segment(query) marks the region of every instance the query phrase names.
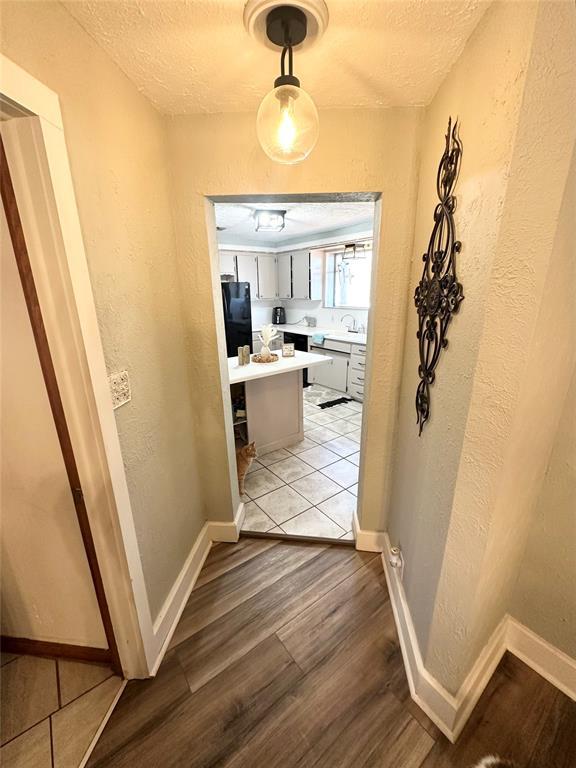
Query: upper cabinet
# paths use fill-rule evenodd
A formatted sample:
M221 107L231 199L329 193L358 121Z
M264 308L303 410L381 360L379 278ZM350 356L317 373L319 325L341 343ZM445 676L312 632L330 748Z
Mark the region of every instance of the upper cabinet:
M323 265L321 252L304 250L289 253L273 254L264 253L220 251L220 275L233 275L235 280L250 283L251 300L273 300L277 299L322 300Z
M220 251L220 275L230 275L234 276L235 281L237 277L236 264L236 254L230 251Z
M237 274L238 282L250 282L250 294L251 300L258 299L258 257L253 253L236 253Z
M307 251L301 251L292 254L292 298L299 299L310 299L310 253Z
M278 294L279 298L286 299L292 298L292 258L291 254L279 254L277 258L278 278Z
M263 300L266 299L274 299L278 297L278 289L276 256L270 254L258 254L257 258L258 268L258 298Z

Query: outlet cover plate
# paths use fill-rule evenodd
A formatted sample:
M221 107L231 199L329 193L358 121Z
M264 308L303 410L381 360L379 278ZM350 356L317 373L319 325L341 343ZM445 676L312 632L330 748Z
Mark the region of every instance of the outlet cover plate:
M131 391L128 371L122 371L110 374L108 378L112 401L113 409L116 409L131 400Z

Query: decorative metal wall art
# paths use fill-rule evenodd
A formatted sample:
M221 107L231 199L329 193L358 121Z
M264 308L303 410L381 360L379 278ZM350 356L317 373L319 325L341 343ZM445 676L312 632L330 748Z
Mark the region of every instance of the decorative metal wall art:
M418 315L419 365L418 372L420 380L417 389L415 402L420 435L430 413L430 387L435 379L435 371L441 352L448 344L446 332L453 314L457 312L464 297L461 283L456 279L456 255L461 249L461 242L456 240L453 214L456 208L456 199L453 192L459 174L462 151L462 144L458 135L458 121L453 125L450 117L446 137L446 145L438 169L436 184L439 203L434 210L434 224L427 251L423 256L424 266L421 279L416 289L414 299Z

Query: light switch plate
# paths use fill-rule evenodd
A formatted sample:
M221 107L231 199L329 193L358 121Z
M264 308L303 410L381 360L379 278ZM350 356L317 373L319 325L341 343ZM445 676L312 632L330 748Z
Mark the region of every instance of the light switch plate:
M124 370L119 372L110 374L108 378L112 401L113 409L116 409L131 400L131 391L128 371Z

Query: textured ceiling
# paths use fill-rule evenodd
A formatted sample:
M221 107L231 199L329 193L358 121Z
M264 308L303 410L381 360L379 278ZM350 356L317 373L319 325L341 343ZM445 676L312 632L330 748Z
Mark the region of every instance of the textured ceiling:
M374 202L359 202L357 203L303 203L243 204L215 204L216 225L225 229L218 235L221 242L232 243L257 244L260 240L263 245L277 245L303 237L309 237L334 230L365 225L362 229L369 230L373 227ZM257 209L265 209L286 210L285 227L281 232L255 232L254 211Z
M279 66L279 57L249 36L242 23L244 0L89 0L75 0L64 3L68 10L160 111L169 114L246 111L255 109L264 95L271 87ZM319 107L378 107L426 105L457 58L488 4L485 0L327 0L331 19L324 37L310 49L295 55L295 72Z

